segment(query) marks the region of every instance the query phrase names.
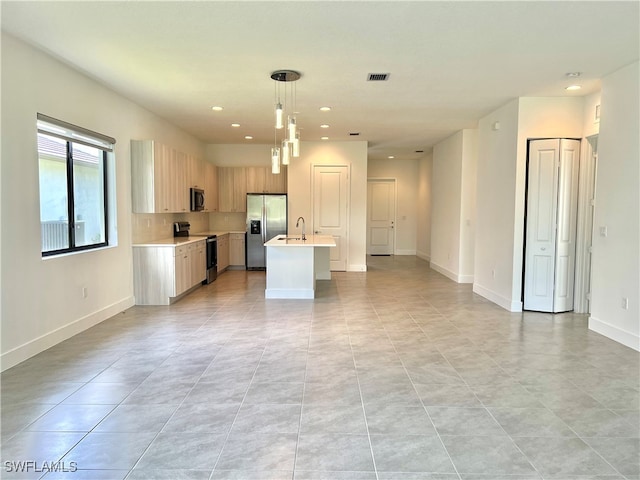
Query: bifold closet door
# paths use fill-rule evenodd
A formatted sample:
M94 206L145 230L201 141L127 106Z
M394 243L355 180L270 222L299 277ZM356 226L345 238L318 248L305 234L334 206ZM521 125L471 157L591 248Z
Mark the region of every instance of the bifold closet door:
M529 147L528 182L524 290L524 309L548 312L562 312L572 310L575 270L575 247L576 233L579 156L580 144L579 140L559 139L531 140Z

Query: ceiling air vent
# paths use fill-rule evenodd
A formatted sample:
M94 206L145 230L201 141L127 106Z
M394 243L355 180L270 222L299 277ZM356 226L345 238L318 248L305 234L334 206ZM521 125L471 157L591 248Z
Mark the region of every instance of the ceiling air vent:
M369 73L368 76L367 81L387 81L390 75L389 73Z
M358 136L361 134L358 132L349 132L349 135L352 136Z

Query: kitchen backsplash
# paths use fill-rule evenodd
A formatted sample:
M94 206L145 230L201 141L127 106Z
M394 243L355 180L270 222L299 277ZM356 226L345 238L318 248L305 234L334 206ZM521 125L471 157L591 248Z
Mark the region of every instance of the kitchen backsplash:
M177 221L187 221L191 224L190 232L195 233L209 230L210 226L209 213L199 213L148 214L132 214L132 240L134 244L141 243L173 237L173 223Z
M246 212L238 212L236 213L211 213L209 217L209 230L216 231L245 231L246 225Z

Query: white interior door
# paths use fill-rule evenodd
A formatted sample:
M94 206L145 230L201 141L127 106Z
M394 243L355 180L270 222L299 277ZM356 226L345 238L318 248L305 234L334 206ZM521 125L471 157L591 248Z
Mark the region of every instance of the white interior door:
M573 297L575 277L575 263L578 179L580 142L577 140L557 139L531 141L529 148L525 266L524 293L524 309L548 312L560 312L573 310Z
M556 238L556 223L557 203L559 140L552 139L531 141L529 151L528 185L527 198L527 212L524 295L524 309L549 312L553 312Z
M560 143L560 161L558 185L557 226L553 312L564 312L573 310L575 271L576 239L578 188L578 179L580 142L576 140L562 139Z
M394 179L387 180L368 180L367 233L367 254L372 255L390 255L394 254L395 248L395 208L396 184Z
M345 165L341 166L318 166L313 167L313 230L315 234L332 235L337 246L330 249L330 270L335 271L347 271L348 241L348 210L349 188L349 167Z

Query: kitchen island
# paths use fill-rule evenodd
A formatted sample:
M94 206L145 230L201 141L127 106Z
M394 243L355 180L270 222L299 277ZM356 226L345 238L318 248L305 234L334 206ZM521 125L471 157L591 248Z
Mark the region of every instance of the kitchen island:
M315 299L315 292L316 280L331 280L329 248L337 246L334 239L331 235L308 235L304 241L300 235L279 235L264 244L266 248L266 281L265 298L272 299Z

